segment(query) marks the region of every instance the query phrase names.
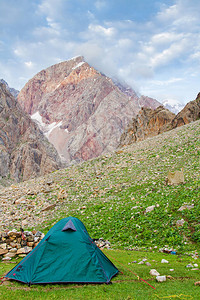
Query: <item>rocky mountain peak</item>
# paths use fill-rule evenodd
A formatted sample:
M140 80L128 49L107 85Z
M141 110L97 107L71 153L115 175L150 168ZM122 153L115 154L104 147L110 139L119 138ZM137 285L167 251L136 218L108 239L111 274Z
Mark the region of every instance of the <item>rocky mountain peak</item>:
M24 87L18 96L18 100L23 109L36 121L49 140L56 148L61 157L68 163L77 162L99 156L99 155L113 150L117 147L121 134L128 123L139 111L141 107L141 101L143 106L157 107L161 104L153 99L146 97L140 99L135 92L114 83L112 79L102 74L87 63L82 56L79 56L52 66L36 74Z

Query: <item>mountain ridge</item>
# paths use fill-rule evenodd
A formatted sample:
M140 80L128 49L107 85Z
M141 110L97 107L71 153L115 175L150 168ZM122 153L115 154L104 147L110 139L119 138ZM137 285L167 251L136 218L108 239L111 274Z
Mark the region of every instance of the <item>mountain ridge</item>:
M19 91L14 88L11 88L8 84L4 79L0 79L0 83L1 83L5 85L7 90L17 99L17 97L19 93Z
M163 132L172 130L177 127L185 125L200 119L200 92L195 100L188 102L184 108L176 115L164 107L162 106L157 107L155 110L148 108L143 107L135 118L133 118L124 131L120 138L119 147L133 143L138 141L143 140L149 137L155 136Z

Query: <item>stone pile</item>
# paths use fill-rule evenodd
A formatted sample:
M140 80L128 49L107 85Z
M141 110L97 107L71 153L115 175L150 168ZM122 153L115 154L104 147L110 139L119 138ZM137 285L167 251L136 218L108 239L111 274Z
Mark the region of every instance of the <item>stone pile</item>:
M37 246L37 245L44 236L43 232L37 231L18 231L14 229L11 231L0 232L0 258L2 258L2 261L8 261L15 257L25 257L33 248Z

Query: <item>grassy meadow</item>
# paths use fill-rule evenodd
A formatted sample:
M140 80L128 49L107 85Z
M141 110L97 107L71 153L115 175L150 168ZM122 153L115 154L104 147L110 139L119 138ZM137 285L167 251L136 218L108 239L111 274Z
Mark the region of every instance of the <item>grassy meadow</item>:
M51 204L56 203L55 209L47 213L45 220L41 224L37 224L34 228L45 233L59 220L68 216L78 217L85 225L91 238L108 240L111 244L111 250L103 250L123 274L121 273L113 279L111 285L64 285L28 286L14 282L6 282L0 286L0 299L158 299L200 299L200 286L194 286L195 281L200 281L200 273L198 269L200 265L199 253L200 249L200 130L200 120L188 125L138 143L119 149L113 153L55 172L47 176L53 183L49 192L42 195ZM169 172L183 169L186 183L178 185L167 185L165 180ZM150 269L155 269L162 275L168 276L166 282L159 283L149 273ZM1 276L13 267L14 260L10 263L0 262L0 272ZM168 254L161 252L165 248L175 250L176 255ZM39 205L37 195L28 195L29 199ZM186 268L188 264L198 264L197 268ZM191 209L178 210L185 205L190 205ZM155 289L139 279L139 277L151 284ZM149 206L154 206L152 211L148 212L146 210ZM163 258L170 263L160 263ZM182 220L182 226L178 225L180 220ZM143 264L137 263L145 259ZM57 197L63 193L64 197ZM147 266L146 261L152 265Z

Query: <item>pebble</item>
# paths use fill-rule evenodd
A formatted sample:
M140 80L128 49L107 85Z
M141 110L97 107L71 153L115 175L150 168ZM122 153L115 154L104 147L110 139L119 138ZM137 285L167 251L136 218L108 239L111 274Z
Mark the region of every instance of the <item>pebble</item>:
M151 274L149 275L155 276L159 276L160 274L157 270L153 269L151 269L149 273Z
M161 263L168 263L170 262L164 259L163 260L162 258Z
M164 275L162 276L157 276L156 279L158 282L162 282L166 281L166 276Z
M185 267L188 268L193 268L193 265L191 264L189 264Z

